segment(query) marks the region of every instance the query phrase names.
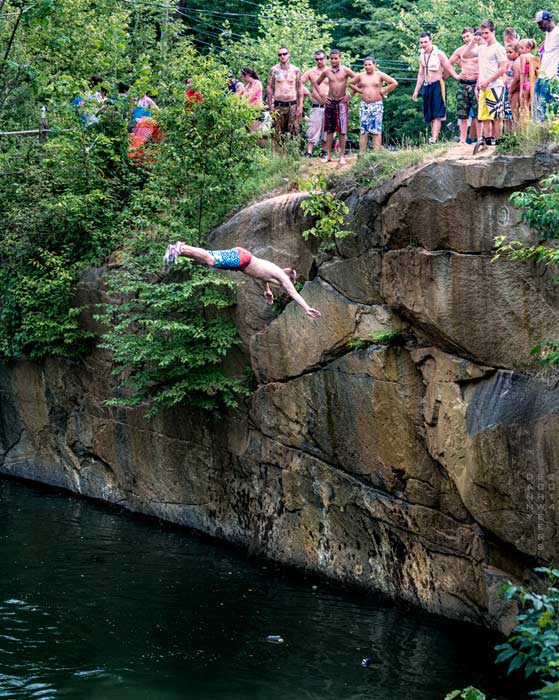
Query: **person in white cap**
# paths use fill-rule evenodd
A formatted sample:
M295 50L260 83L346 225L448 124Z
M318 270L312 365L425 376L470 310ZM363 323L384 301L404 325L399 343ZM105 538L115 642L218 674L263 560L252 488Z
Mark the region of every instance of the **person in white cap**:
M557 102L557 98L552 92L549 80L558 77L559 61L559 28L554 24L552 12L541 10L535 14L535 21L541 30L546 33L538 78L535 84L534 91L532 115L535 121L544 121L547 115L549 105Z

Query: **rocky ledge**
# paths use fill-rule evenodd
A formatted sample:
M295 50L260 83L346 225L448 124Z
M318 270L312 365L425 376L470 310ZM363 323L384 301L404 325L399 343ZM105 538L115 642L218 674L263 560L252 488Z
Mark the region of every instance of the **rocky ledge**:
M111 393L110 358L98 350L81 363L50 359L41 364L22 361L0 369L0 471L52 484L204 531L242 545L251 552L326 575L444 615L505 629L511 619L497 592L506 578L528 579L532 567L558 558L559 388L556 375L542 372L529 351L538 341L559 335L559 287L553 283L558 271L504 259L491 262L493 237L503 233L528 242L533 239L508 197L557 169L556 156L427 162L371 190L346 193L354 236L340 242L334 255L325 256L301 239L308 224L300 210L301 193L272 198L243 210L213 233L213 248L242 245L283 265L294 265L305 282L303 296L324 315L313 321L291 302L277 318L252 279L240 279L235 314L247 363L252 365L258 386L245 408L218 419L182 407L145 421L142 411L108 408L103 402ZM103 269L90 269L82 277L78 300L92 305L103 298ZM393 348L373 343L370 333L379 330L399 330L401 343Z

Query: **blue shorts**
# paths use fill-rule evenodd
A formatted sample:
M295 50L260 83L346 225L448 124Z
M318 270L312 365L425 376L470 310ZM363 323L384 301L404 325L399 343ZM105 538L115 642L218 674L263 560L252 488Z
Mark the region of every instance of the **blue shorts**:
M382 128L384 105L382 100L369 103L362 101L360 107L360 132L362 135L367 134L382 135Z
M208 250L207 252L214 256L215 260L213 267L217 269L232 270L240 270L242 271L248 266L252 259L252 254L244 248L238 247L225 250Z
M445 119L446 115L446 98L444 81L440 80L432 83L424 83L422 89L424 118L426 122L431 122L437 118Z

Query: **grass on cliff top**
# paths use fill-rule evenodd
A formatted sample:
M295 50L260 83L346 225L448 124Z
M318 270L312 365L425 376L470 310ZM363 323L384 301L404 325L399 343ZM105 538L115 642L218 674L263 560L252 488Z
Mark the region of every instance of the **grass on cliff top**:
M383 150L379 152L371 151L364 156L358 159L356 163L351 169L339 174L335 174L328 180L328 185L334 189L341 189L348 186L355 187L375 187L402 171L426 161L442 155L448 150L449 144L442 142L441 144L406 147L395 151Z
M441 144L403 147L393 151L385 149L379 152L371 150L364 156L358 159L349 155L349 166L340 171L331 169L336 163L325 165L317 157L311 161L301 156L295 143L282 155L272 155L269 150L264 152L262 158L262 167L245 180L242 187L237 194L230 213L260 200L270 198L277 195L302 189L301 183L306 183L319 175L325 175L328 189L337 190L348 188L375 187L400 172L423 162L444 155L451 144L443 142Z
M559 147L559 122L556 120L552 120L543 124L535 123L530 121L523 125L519 125L512 133L503 135L500 144L495 148L498 153L509 155L532 155L536 153L547 152L553 153L558 151Z

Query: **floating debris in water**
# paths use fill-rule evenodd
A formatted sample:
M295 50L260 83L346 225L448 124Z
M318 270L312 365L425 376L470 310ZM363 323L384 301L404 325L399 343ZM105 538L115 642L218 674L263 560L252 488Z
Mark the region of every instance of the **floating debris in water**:
M369 667L372 665L373 661L372 657L366 657L362 659L361 664L364 667Z
M269 635L266 637L266 641L270 643L278 644L282 644L284 642L283 638L279 635Z

